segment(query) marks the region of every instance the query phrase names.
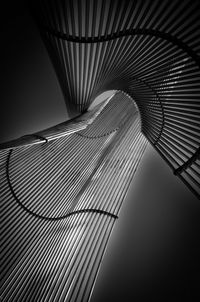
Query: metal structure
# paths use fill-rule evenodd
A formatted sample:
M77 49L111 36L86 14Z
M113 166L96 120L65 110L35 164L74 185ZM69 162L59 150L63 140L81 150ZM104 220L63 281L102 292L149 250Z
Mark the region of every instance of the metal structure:
M73 119L67 122L38 133L1 145L1 173L3 193L3 271L2 297L7 301L85 301L89 299L107 242L134 173L145 149L148 140L160 154L174 172L199 199L200 193L200 53L200 4L198 0L136 1L91 0L85 1L43 1L33 5L32 9L61 85L67 107ZM119 90L115 95L93 109L88 109L96 97L105 90Z
M22 144L26 138L19 140L20 146L15 141L9 144L16 144L16 148L7 146L1 153L1 175L4 201L2 205L3 225L2 229L3 235L2 247L3 251L2 275L3 279L2 296L5 301L87 301L90 295L106 245L131 181L148 142L141 132L139 113L132 100L122 93L118 92L96 108L96 118L87 127L72 134L67 131L58 137L58 131L55 127L49 131L50 135L44 141L44 132L33 136L26 144ZM57 136L54 140L53 131ZM90 114L86 113L82 118ZM113 118L109 118L111 113Z

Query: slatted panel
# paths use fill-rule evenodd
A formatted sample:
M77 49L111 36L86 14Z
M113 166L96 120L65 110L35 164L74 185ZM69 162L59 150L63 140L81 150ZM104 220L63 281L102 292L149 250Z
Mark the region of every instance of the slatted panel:
M1 248L2 254L2 289L1 296L4 301L88 301L108 240L132 179L146 147L147 142L141 131L139 114L132 100L123 94L118 92L104 107L100 114L96 118L86 129L74 134L63 136L46 143L33 145L21 146L1 151L1 183L3 198L1 214L3 219ZM110 125L110 112L113 112L114 120ZM102 129L106 130L105 124L109 128L103 136ZM115 131L106 133L110 131L114 126ZM96 138L88 138L88 134ZM123 122L123 127L118 126Z
M185 43L195 51L199 53L200 49L199 42L200 42L199 33L199 0L187 0L183 1L179 0L172 1L168 0L162 2L158 0L145 0L141 2L140 0L129 1L117 0L96 0L95 2L90 0L78 0L60 1L52 0L50 1L44 0L38 1L36 10L40 23L50 31L64 36L68 39L73 38L79 38L102 37L107 38L112 35L126 32L132 29L144 29L153 30L166 33L176 37Z
M4 234L3 249L3 297L7 301L57 301L61 300L72 301L88 300L108 238L132 177L144 151L146 142L140 131L139 115L135 115L127 98L116 93L113 109L109 102L94 122L94 128L87 127L87 122L90 118L90 111L86 117L86 123L80 119L81 127L72 125L73 131L83 130L69 136L71 129L54 129L44 132L52 137L52 141L42 145L23 147L18 140L19 149L2 151L2 184L4 201L2 212L4 216L3 230ZM143 133L173 170L193 192L198 198L200 194L200 164L199 160L200 128L199 118L200 114L199 98L200 94L200 5L198 0L137 1L89 0L85 1L71 0L67 1L44 0L35 2L33 10L60 82L68 109L73 115L85 112L98 94L107 90L120 90L135 100L140 112ZM65 171L66 163L71 163L69 171ZM38 137L35 143L47 141ZM23 166L22 161L27 164L31 161L29 167ZM26 177L30 167L31 178ZM75 142L81 149L73 148ZM76 164L76 159L81 166L81 171ZM79 162L79 151L83 159ZM48 159L50 166L44 161ZM76 187L73 180L77 181Z
M183 168L191 162L191 158L199 156L198 148L200 144L200 104L200 2L196 0L152 1L148 0L140 1L115 1L111 0L83 1L49 1L44 0L36 5L35 16L39 23L44 40L55 64L55 68L62 79L64 93L70 93L70 102L66 98L66 105L70 107L72 101L78 113L87 109L97 95L101 92L114 89L123 91L131 96L136 102L140 110L142 122L142 130L144 134L170 166L176 175L182 178ZM184 179L189 188L199 197L200 191L199 178L200 170L196 163L195 172L184 172L188 175Z

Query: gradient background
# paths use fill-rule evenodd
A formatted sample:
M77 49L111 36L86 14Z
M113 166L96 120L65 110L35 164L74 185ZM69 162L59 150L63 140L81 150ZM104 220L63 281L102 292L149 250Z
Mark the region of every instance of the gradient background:
M200 203L171 171L152 147L149 145L138 170L132 183L107 249L92 297L91 302L104 301L182 301L184 297L188 301L200 301L200 235ZM3 52L1 56L1 108L0 112L1 128L1 142L38 131L64 121L68 118L61 91L50 61L37 29L28 11L21 2L14 2L2 8L1 27L1 48Z

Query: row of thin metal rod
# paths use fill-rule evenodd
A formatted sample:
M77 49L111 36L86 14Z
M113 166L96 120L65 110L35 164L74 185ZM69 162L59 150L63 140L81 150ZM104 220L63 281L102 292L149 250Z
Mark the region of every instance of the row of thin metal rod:
M119 92L107 105L98 117L95 125L91 124L85 130L81 131L84 136L89 132L92 136L96 134L97 129L101 130L105 122L109 127L110 111L113 104L112 112L115 112L115 122L111 123L115 129L126 116L126 123L116 131L105 137L94 139L90 139L73 134L61 137L48 143L17 148L13 150L9 160L9 171L6 167L9 150L1 150L1 176L3 193L2 212L3 221L2 228L3 239L2 244L2 296L5 301L88 301L91 294L100 264L105 251L106 245L131 181L146 147L147 141L141 133L139 115L131 100ZM90 208L102 210L102 212L83 212L79 211ZM9 173L9 179L16 195L11 194L7 173ZM60 217L60 220L50 221L44 217ZM30 211L26 211L16 200L15 196ZM63 218L63 213L74 213L74 215ZM37 217L31 214L30 210L43 216ZM118 102L120 94L124 102ZM127 115L121 114L123 110L127 111ZM114 215L106 215L110 212Z
M175 173L179 175L194 193L198 196L200 195L200 168L198 163L200 139L200 99L200 38L199 34L200 26L200 6L198 1L153 1L110 1L99 0L94 2L89 0L85 1L43 1L39 4L39 8L35 15L40 25L44 40L48 46L49 52L55 63L55 68L63 86L64 94L69 96L66 100L66 105L70 107L72 101L78 112L85 111L98 94L106 90L113 89L125 91L136 101L141 113L142 125L142 130L144 134L170 166Z
M196 51L200 51L200 40L198 32L199 26L199 18L200 6L198 0L187 0L189 1L173 0L162 1L157 0L153 1L147 0L142 1L136 0L132 1L110 0L98 0L94 1L88 0L68 0L62 1L48 0L42 0L35 3L34 11L39 23L49 28L65 34L68 38L73 37L81 38L86 37L86 39L91 37L93 38L98 37L98 38L110 36L133 29L151 29L169 34L185 42L188 46Z

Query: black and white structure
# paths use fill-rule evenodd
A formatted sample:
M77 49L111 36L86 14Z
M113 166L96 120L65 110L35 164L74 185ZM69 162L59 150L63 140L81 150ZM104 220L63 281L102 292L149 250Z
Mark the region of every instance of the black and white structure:
M196 196L200 198L200 5L198 0L137 1L105 0L66 1L42 0L32 6L31 9L57 74L71 119L56 126L0 145L2 204L2 289L1 296L4 301L88 301L90 297L105 250L110 235L131 182L148 142L152 144L171 169L175 176L179 177ZM92 108L90 106L98 95L107 90L115 90L112 96Z

